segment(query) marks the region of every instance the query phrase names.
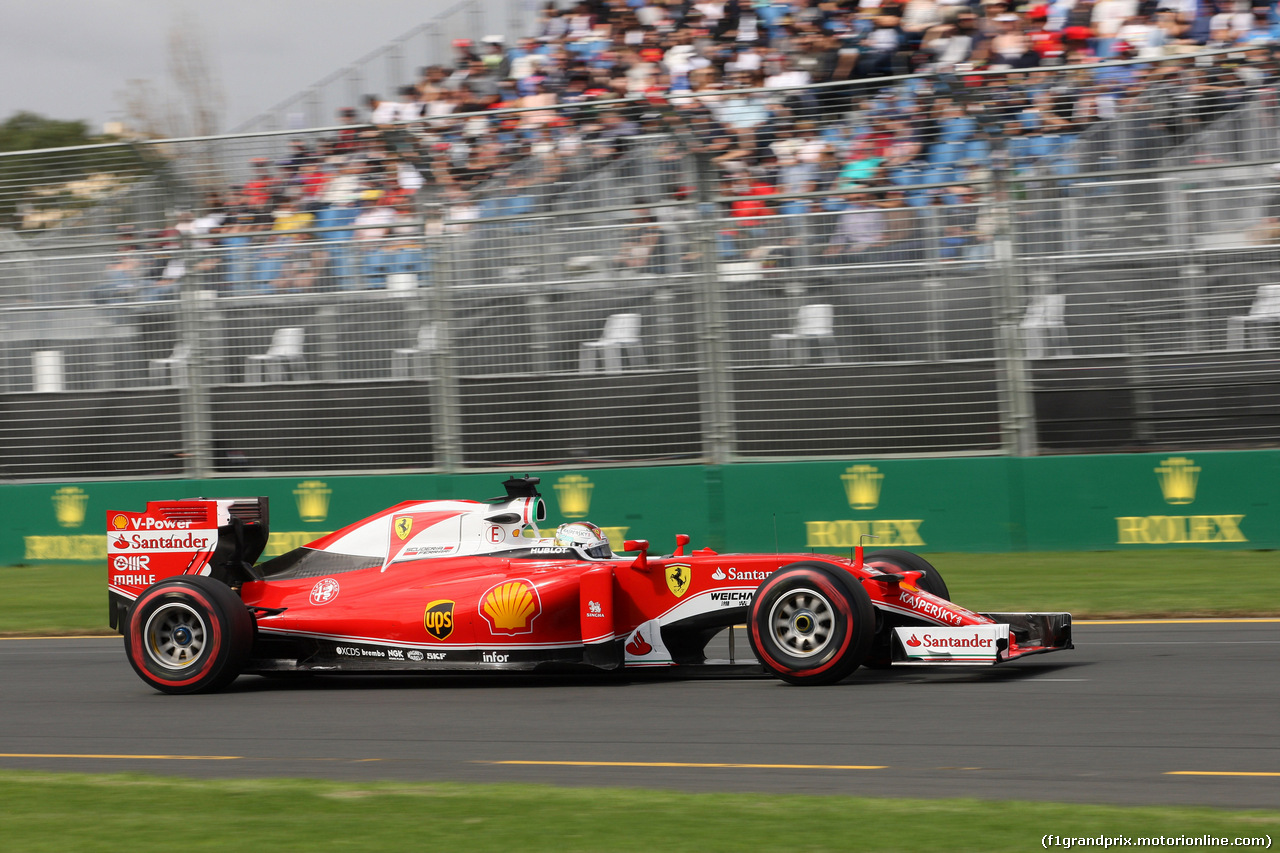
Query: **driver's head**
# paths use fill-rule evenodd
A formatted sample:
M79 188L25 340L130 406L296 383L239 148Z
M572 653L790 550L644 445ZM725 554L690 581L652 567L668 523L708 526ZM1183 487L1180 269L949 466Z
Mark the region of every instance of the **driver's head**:
M576 547L591 557L602 558L607 558L612 556L609 540L600 528L589 522L573 522L560 525L557 529L555 539L557 545L564 547Z

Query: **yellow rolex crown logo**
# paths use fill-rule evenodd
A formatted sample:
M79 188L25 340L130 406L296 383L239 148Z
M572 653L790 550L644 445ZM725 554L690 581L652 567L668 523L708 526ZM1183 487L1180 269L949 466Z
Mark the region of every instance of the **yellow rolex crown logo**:
M62 487L55 492L52 498L54 505L56 518L59 525L65 528L77 528L83 524L88 495L77 487Z
M581 518L586 516L589 511L592 491L594 486L586 476L573 474L561 477L554 485L558 498L562 515L567 518Z
M1154 470L1158 476L1162 493L1166 502L1173 505L1182 505L1191 504L1195 499L1198 478L1201 468L1195 465L1191 459L1180 457L1172 457L1161 462Z
M292 493L294 493L299 516L303 522L320 522L326 519L329 507L329 498L332 492L324 481L308 480L299 483Z
M881 487L884 476L876 467L868 465L855 465L846 469L846 473L841 476L849 504L852 508L862 510L874 509L879 503Z

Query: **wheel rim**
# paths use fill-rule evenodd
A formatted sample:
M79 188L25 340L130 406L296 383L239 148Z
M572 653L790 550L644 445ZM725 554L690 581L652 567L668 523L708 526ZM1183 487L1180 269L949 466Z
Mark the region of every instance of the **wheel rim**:
M772 634L783 650L795 657L809 657L821 653L831 642L834 632L836 617L835 611L828 599L813 589L802 588L787 591L771 607L769 619Z
M206 627L203 619L197 611L188 605L174 602L163 605L151 614L144 629L148 654L155 663L167 669L182 670L196 662L205 648Z

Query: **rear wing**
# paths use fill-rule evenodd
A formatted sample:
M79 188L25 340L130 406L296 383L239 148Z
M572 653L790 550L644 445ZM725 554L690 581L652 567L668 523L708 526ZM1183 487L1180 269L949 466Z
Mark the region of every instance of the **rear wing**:
M266 546L269 533L269 506L267 497L245 498L190 499L148 502L144 513L113 509L106 513L108 562L109 625L122 632L129 606L144 589L165 578L186 573L210 576L236 589L245 581L263 577L254 565Z

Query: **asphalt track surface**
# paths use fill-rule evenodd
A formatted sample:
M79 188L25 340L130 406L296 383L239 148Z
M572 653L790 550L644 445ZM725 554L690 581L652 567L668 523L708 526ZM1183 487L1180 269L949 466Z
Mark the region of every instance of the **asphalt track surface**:
M288 683L244 676L223 694L175 697L155 693L131 672L119 639L0 640L0 767L88 772L142 772L204 777L271 776L478 782L534 782L560 785L921 797L966 797L1107 803L1208 805L1237 808L1280 808L1280 620L1245 622L1076 625L1077 649L990 668L860 670L842 685L798 689L770 679L614 682L585 678L485 677L326 677Z

